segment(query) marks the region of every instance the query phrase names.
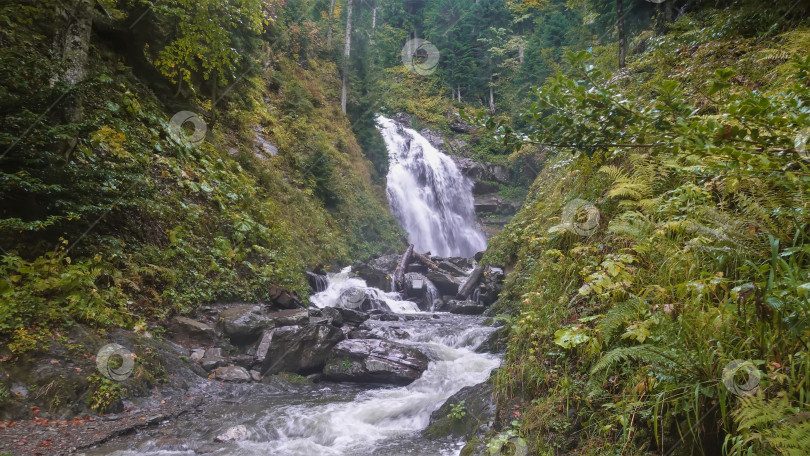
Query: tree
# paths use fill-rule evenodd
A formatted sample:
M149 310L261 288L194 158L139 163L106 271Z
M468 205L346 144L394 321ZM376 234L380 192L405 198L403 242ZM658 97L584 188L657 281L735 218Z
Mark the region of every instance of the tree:
M352 18L353 0L348 0L347 9L346 35L345 42L342 82L341 101L341 108L343 113L346 114L348 76L349 62L351 47Z

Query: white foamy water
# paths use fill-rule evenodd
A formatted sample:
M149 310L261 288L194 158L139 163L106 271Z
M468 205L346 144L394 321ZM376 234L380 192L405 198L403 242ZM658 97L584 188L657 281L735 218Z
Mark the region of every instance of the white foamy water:
M440 152L415 130L402 127L392 120L378 115L377 120L378 127L385 141L390 160L389 171L387 175L387 195L392 212L408 235L418 252L430 252L435 255L469 257L486 248L486 238L477 225L472 194L473 181L464 176L450 157Z

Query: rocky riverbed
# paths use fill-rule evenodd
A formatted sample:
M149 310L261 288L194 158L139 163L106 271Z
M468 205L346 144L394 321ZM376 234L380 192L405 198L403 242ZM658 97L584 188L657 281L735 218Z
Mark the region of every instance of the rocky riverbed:
M154 334L117 330L104 340L75 327L47 352L15 367L22 375L11 408L4 408L5 420L0 426L0 452L15 454L65 454L82 450L88 454L163 454L167 451L224 454L256 454L386 454L400 454L457 454L464 436L420 434L431 423L431 416L453 393L484 382L499 363L497 356L475 351L496 352L498 333L480 316L496 299L504 276L499 269L477 264L474 259L434 257L416 254L407 258L400 255L380 256L332 274L309 273L314 294L308 307L297 296L277 287L272 290L273 300L267 303L220 303L201 307L189 315L176 316L164 323L165 333L157 338ZM93 371L93 358L77 352L111 341L135 359L134 369L117 383L124 391L110 396L106 415L96 416L87 410L89 387L80 385L81 371ZM56 407L48 390L61 391L67 386L75 386L71 399ZM406 266L399 285L393 280L402 264ZM14 369L4 369L5 375L14 375Z

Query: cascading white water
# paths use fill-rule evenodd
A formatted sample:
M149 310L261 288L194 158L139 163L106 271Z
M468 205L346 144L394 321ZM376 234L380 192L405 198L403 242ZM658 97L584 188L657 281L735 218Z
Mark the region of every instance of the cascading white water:
M469 257L486 248L486 238L476 224L472 191L473 182L463 175L451 158L437 150L429 141L413 129L405 128L388 118L377 116L377 124L386 144L390 159L389 171L387 177L387 195L392 212L406 231L416 250L422 252L428 251L439 256L454 256Z

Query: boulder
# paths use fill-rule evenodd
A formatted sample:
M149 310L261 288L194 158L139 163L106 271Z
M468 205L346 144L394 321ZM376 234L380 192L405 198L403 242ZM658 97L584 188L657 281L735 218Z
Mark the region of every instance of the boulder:
M455 438L469 438L474 434L490 429L496 420L496 407L493 397L493 388L489 381L482 384L463 388L451 397L438 409L431 414L429 426L422 433L429 438L442 438L451 436Z
M230 428L223 433L215 437L214 440L216 442L226 442L239 441L244 440L248 438L248 431L245 425L239 425Z
M267 313L267 317L273 321L275 327L298 325L304 325L308 323L309 319L309 312L305 309L291 309L285 310Z
M484 181L475 181L473 189L473 195L482 195L487 194L494 193L498 192L500 188L498 184L490 182Z
M214 328L207 324L187 317L179 316L175 316L169 323L167 329L170 336L179 343L186 346L205 345L212 343L218 336L217 332Z
M401 112L395 114L394 117L395 122L406 128L412 128L412 116Z
M244 343L248 343L254 340L261 334L263 330L273 326L273 322L263 311L260 305L239 305L224 310L220 313L218 323L225 335L229 337L234 344Z
M195 361L199 361L204 358L205 354L205 350L200 348L196 348L198 349L192 349L189 356L190 360Z
M231 366L219 367L214 372L214 378L221 381L241 383L250 382L252 378L249 372L244 367L229 365Z
M352 310L358 310L368 312L375 310L390 311L390 309L385 302L373 296L372 294L361 288L349 288L342 290L339 300L340 308Z
M471 301L464 301L452 300L447 303L450 313L456 314L469 315L479 315L483 313L486 309L486 307Z
M459 290L461 280L457 279L453 276L437 271L430 271L426 274L426 278L431 281L442 295L456 295Z
M488 180L499 182L497 183L507 184L511 182L511 177L508 168L500 164L486 163L485 166Z
M269 290L269 296L272 304L276 307L282 309L288 309L303 308L302 302L297 293L288 291L276 285L272 285Z
M355 263L352 268L356 275L363 279L369 287L377 288L386 292L392 291L391 275L393 271L390 272L371 265L378 260L373 260L372 264L360 263Z
M472 131L473 127L472 125L464 121L459 118L455 118L454 120L450 122L448 126L453 132L460 133L468 133Z
M503 287L504 275L503 271L499 268L490 267L485 272L481 282L478 287L478 302L485 306L492 305L497 299Z
M321 310L322 314L333 326L341 326L345 325L353 327L357 327L365 321L369 319L369 314L355 310L339 307L326 307Z
M401 344L379 339L348 339L337 344L332 350L330 358L323 371L326 378L335 381L345 381L369 383L387 383L401 385L409 384L421 376L428 366L428 358L422 353L414 348Z
M311 325L306 327L294 326L286 326L273 329L269 336L268 349L263 355L261 374L268 375L286 371L305 375L322 369L332 349L344 336L340 329L331 325ZM262 352L257 349L257 357Z
M427 128L423 128L419 133L434 147L439 150L445 150L445 141L443 137L439 133L434 131Z

